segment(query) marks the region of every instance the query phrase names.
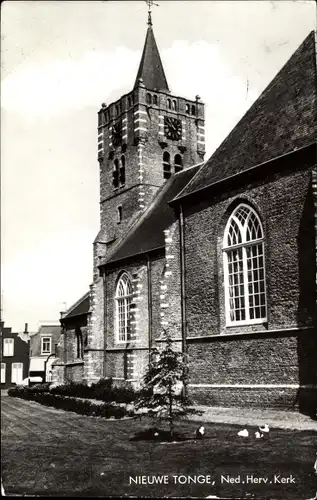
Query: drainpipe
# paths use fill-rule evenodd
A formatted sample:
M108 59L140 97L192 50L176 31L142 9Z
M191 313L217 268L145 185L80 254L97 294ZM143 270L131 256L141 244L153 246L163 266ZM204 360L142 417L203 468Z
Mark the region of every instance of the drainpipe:
M149 255L147 253L147 274L148 296L148 326L149 348L149 363L151 360L152 337L152 284L151 267L151 263Z
M104 359L103 374L105 379L106 377L106 365L107 335L107 324L108 320L107 305L107 299L106 278L106 273L105 268L102 273L103 283L104 303Z
M182 342L182 351L185 356L184 358L185 364L185 370L187 370L187 353L186 336L187 332L186 315L186 306L185 283L185 250L184 227L184 217L182 204L180 204L179 215L179 221L180 243L180 268L181 290L181 320ZM187 387L184 383L184 395L187 396Z

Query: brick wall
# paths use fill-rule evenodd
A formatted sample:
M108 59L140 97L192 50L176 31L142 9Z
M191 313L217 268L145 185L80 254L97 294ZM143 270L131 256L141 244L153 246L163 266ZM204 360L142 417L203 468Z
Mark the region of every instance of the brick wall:
M239 202L250 203L257 211L262 220L265 236L266 278L267 283L268 321L266 325L244 328L245 332L281 328L302 325L312 325L315 317L315 284L311 270L315 268L315 264L313 208L310 170L294 172L284 176L280 175L267 179L265 184L250 185L227 194L213 198L212 202L203 201L194 208L185 208L186 283L188 336L196 336L240 332L240 328L226 327L225 322L222 242L225 225L232 210Z
M311 168L270 176L265 183L258 182L228 193L219 194L207 201L201 201L198 206L185 209L186 283L186 296L188 351L190 358L191 395L197 401L205 404L275 406L313 405L312 387L316 385L316 372L317 346L314 326L316 319L316 287L314 271L316 267L313 200L311 182ZM222 241L225 226L231 212L239 202L250 203L257 211L262 221L265 235L266 274L268 319L265 324L239 327L227 327L225 323ZM246 385L263 387L240 387Z

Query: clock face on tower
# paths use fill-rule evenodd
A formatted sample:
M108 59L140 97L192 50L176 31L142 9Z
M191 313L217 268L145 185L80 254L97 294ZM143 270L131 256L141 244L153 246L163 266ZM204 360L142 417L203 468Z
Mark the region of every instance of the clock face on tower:
M112 128L112 143L114 147L116 147L121 143L122 139L122 126L121 122L118 122L114 124Z
M165 116L164 121L164 128L165 136L169 139L173 140L177 140L181 139L182 135L182 125L180 120L171 117Z

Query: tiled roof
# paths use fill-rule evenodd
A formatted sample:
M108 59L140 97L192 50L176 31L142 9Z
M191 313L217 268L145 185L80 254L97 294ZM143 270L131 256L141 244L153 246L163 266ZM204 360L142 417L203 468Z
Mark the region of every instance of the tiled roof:
M61 326L59 325L44 325L40 326L38 333L43 334L59 334L61 331Z
M140 219L122 241L100 265L109 264L132 256L141 254L164 247L164 230L168 228L176 219L174 210L170 207L168 202L176 196L186 185L197 172L202 164L186 169L172 176L162 187L156 195L152 203Z
M315 42L315 33L311 32L300 46L215 152L176 199L190 194L238 173L282 155L293 151L316 141L317 135L316 59Z
M153 32L152 26L149 26L147 32L140 65L138 71L135 83L134 88L138 85L139 79L142 78L144 84L147 89L155 90L156 89L169 91L168 85L160 56Z
M62 318L61 319L63 320L77 316L84 314L88 314L89 310L89 292L88 292L83 296L64 313Z

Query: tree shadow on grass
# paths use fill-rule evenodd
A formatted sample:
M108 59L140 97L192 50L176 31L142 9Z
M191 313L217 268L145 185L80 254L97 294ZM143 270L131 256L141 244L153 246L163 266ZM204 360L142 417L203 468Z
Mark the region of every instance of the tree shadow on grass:
M157 427L152 427L141 431L137 433L132 437L131 436L130 441L143 441L166 442L180 442L197 440L197 437L189 437L184 434L174 432L172 436L169 431L156 428Z

